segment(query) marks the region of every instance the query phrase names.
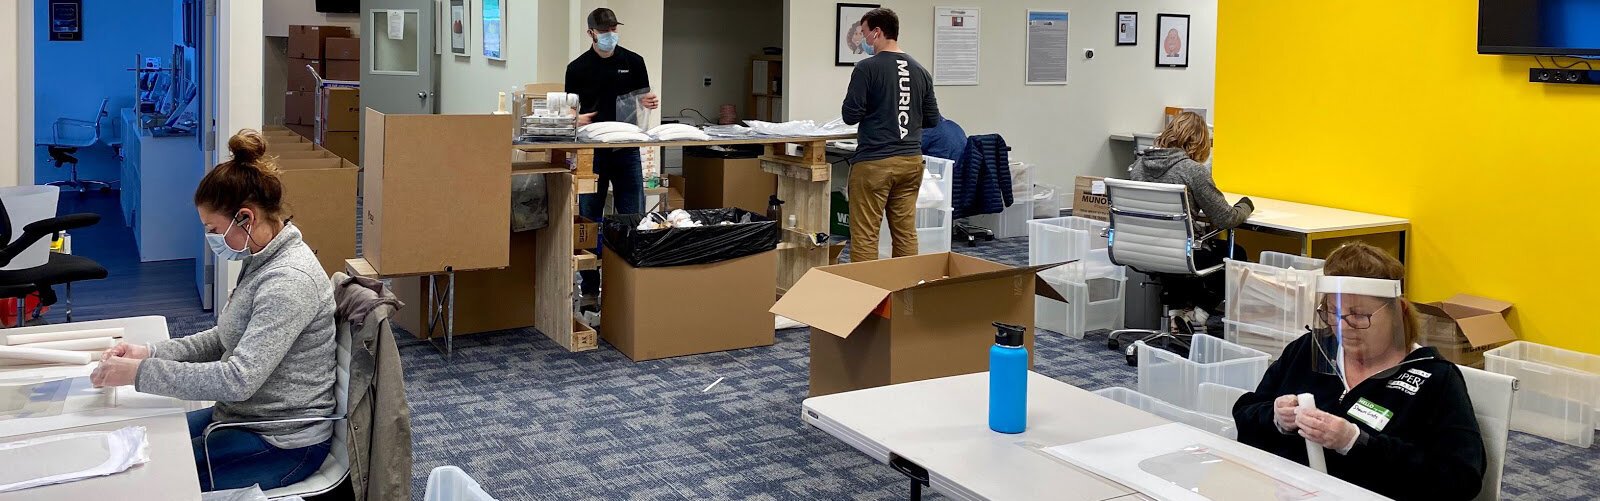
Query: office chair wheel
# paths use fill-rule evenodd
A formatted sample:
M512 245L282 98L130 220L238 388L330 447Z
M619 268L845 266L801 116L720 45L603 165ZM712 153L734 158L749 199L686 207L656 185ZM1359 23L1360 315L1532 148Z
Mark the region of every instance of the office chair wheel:
M1124 352L1125 360L1126 365L1133 367L1137 367L1138 363L1137 353L1134 346L1130 346L1128 350Z
M1121 344L1117 338L1113 337L1109 337L1106 344L1108 349L1113 351L1117 351L1121 349Z

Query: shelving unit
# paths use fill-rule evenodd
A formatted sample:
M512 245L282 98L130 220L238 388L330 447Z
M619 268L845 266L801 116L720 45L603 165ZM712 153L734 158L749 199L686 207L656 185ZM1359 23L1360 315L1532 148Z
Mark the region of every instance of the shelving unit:
M751 83L744 116L757 120L773 122L781 121L783 110L782 102L783 96L782 82L783 78L783 56L751 56L749 71L749 79Z

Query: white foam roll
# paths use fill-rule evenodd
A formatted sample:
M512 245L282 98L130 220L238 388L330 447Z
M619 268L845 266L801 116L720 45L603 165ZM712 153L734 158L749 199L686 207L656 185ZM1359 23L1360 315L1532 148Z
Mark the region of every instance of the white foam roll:
M93 350L105 350L111 348L116 345L116 339L112 337L100 337L94 338L58 341L52 341L19 345L24 347L80 351Z
M564 102L565 102L564 93L558 92L550 92L546 94L546 110L552 112L560 110Z
M5 344L12 346L45 342L63 341L107 337L119 338L124 337L124 328L87 329L83 330L51 332L32 334L10 334L5 337Z
M13 346L0 347L0 358L15 360L24 360L42 362L84 365L91 362L91 357L89 353L63 350L32 348Z

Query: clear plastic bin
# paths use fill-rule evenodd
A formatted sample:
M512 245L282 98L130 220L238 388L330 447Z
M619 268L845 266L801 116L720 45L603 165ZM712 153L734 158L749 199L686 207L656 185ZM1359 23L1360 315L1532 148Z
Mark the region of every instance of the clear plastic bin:
M953 226L952 209L946 208L916 209L916 230L918 242L918 255L927 254L949 252L951 248ZM881 225L879 245L879 257L885 259L892 256L892 238L889 231L887 220Z
M1088 331L1123 329L1125 311L1124 304L1126 277L1119 274L1114 276L1092 278L1085 282L1074 282L1045 277L1045 281L1052 286L1067 299L1066 303L1043 297L1035 297L1036 327L1081 340Z
M1112 387L1092 392L1098 395L1128 406L1150 413L1162 418L1181 423L1230 439L1237 439L1237 432L1232 419L1225 420L1184 409L1145 394L1124 387Z
M1226 301L1225 318L1236 322L1283 332L1293 332L1301 330L1313 321L1316 279L1322 274L1320 269L1313 270L1291 269L1242 261L1225 260L1226 283L1225 294Z
M1278 268L1313 271L1324 269L1325 260L1271 251L1263 251L1260 255L1259 263L1265 265Z
M1213 383L1248 390L1256 389L1270 363L1266 353L1239 345L1208 335L1196 335L1192 338L1189 358L1185 359L1174 353L1150 347L1141 342L1136 342L1138 362L1138 391L1156 397L1183 408L1196 409L1198 388L1201 383Z
M1107 249L1107 239L1102 233L1109 227L1108 223L1080 217L1059 217L1027 221L1029 241L1029 262L1030 266L1058 263L1085 258L1091 250Z
M999 214L989 214L974 216L966 219L972 224L992 230L996 238L1011 238L1027 236L1029 229L1027 222L1033 219L1033 198L1032 169L1030 165L1015 162L1011 165L1014 203Z
M1287 332L1236 322L1229 320L1223 320L1223 338L1230 342L1266 353L1273 362L1278 359L1287 345L1305 334L1304 328L1297 332Z
M424 496L424 501L495 501L495 499L484 491L477 482L456 466L442 466L432 470L429 475Z
M1485 352L1485 370L1519 379L1511 420L1511 429L1586 448L1593 444L1595 427L1600 424L1600 355L1587 354L1523 341L1517 341Z
M1234 423L1232 409L1241 396L1255 389L1248 390L1212 383L1201 383L1197 389L1197 396L1195 412L1217 419L1226 421L1230 424Z

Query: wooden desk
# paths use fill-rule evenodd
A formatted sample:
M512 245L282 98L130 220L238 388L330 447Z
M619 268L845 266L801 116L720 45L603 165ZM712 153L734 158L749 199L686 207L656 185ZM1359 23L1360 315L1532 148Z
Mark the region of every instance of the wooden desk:
M761 158L762 169L779 177L778 196L785 201L781 220L786 222L792 214L797 220L797 228L784 230L780 240L778 292L783 293L811 268L828 264L828 245L816 245L813 234L829 232L831 167L824 155L827 140L854 139L854 135L794 137L762 137L705 141L683 141L616 143L573 142L569 143L520 143L512 145L515 151L512 175L545 175L550 224L539 232L536 246L535 328L570 351L585 351L597 348L596 332L574 319L573 274L581 267L591 267L596 264L592 255L582 257L573 247L572 225L561 223L572 220L577 211L578 195L597 192L597 177L593 171L595 149L658 147L685 147L729 145L764 145L766 152ZM544 153L549 157L546 162L527 157L527 153ZM786 148L791 144L800 145L799 155L789 155Z
M1351 239L1372 240L1376 246L1388 248L1404 263L1409 237L1410 223L1407 219L1259 197L1250 196L1256 210L1240 229L1245 232L1254 232L1289 239L1295 242L1297 254L1312 257L1322 257L1334 247L1318 243L1340 243ZM1229 202L1236 202L1245 195L1224 193ZM1244 237L1236 237L1230 234L1230 239L1237 240Z

